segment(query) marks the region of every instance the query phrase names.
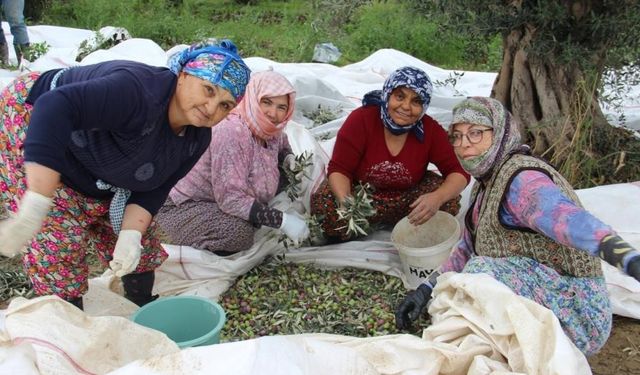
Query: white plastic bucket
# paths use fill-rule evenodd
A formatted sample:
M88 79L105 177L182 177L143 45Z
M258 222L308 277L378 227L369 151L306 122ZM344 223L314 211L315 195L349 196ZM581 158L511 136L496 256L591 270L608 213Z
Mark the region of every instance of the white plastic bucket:
M438 211L431 219L421 225L417 226L410 224L407 217L400 220L395 226L391 235L391 239L398 251L406 280L410 288L415 289L439 266L447 259L453 247L460 237L460 224L455 217L443 211Z

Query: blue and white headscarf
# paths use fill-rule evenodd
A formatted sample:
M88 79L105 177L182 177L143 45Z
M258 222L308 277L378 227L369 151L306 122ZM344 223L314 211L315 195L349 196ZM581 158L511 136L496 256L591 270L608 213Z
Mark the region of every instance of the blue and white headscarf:
M194 44L170 57L168 64L170 70L177 75L182 71L208 81L215 85L223 88L230 92L237 102L241 101L248 83L251 71L241 58L237 53L237 49L232 41L226 39L219 42L213 40L203 43Z
M424 132L422 118L425 114L430 103L433 90L432 82L426 73L420 69L414 67L406 66L395 70L385 81L382 91L378 90L372 91L366 94L363 99L363 106L374 105L378 105L381 109L381 118L384 125L392 134L397 135L403 134L413 130L417 138L423 143L424 137ZM402 126L395 123L391 118L388 111L388 104L392 91L399 87L406 87L414 91L423 100L423 108L418 120L413 125Z

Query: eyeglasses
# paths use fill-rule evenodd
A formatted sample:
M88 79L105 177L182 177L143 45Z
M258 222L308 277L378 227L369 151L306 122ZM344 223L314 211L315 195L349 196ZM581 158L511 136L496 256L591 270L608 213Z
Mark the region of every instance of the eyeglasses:
M493 129L489 128L487 129L474 129L470 130L466 133L454 132L449 136L449 140L452 146L457 147L462 145L463 136L465 136L470 144L476 144L482 141L484 132L489 131L493 131Z

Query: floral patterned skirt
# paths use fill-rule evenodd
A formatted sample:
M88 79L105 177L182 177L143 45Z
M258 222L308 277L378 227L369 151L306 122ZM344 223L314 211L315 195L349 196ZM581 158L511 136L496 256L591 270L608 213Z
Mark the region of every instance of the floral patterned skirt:
M374 191L371 197L373 207L376 211L375 215L368 219L371 226L382 225L392 226L410 213L410 206L420 195L434 191L442 184L443 178L434 172L428 171L418 185L408 190L396 190ZM329 239L336 241L346 241L352 239L346 233L346 222L338 217L337 210L338 205L326 180L311 197L311 214L318 216L325 236ZM440 209L455 216L460 208L460 196L445 203Z
M606 342L610 334L612 323L612 311L604 277L582 277L562 276L552 269L530 258L518 257L497 258L478 256L470 259L462 272L469 273L485 273L506 285L517 294L527 298L551 310L559 320L564 332L583 353L588 356L595 354Z
M37 295L57 295L64 299L69 300L82 296L88 289L89 268L86 259L88 249L94 249L102 263L106 266L111 257L117 238L109 221L108 213L110 200L88 197L62 184L53 194L54 205L44 222L40 232L27 244L23 262L28 276ZM32 86L39 76L39 72L31 72L19 77L0 92L0 108L2 112L0 124L0 211L11 212L17 211L19 201L27 189L24 167L24 155L23 146L32 108L25 101ZM167 258L156 233L156 227L153 223L143 237L142 243L143 249L140 262L134 273L143 272L155 269Z

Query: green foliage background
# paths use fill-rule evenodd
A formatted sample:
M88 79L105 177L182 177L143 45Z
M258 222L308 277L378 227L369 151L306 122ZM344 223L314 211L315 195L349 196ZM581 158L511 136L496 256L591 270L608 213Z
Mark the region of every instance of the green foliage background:
M640 49L640 3L636 0L597 0L588 2L575 0L551 0L508 2L501 0L470 1L466 0L408 0L418 12L432 19L438 19L444 29L454 29L467 35L474 35L480 40L494 37L496 33L507 33L525 26L535 30L536 36L530 43L529 53L540 57L554 59L562 63L577 63L588 69L596 62L594 56L601 57L604 65L595 67L597 69L612 68L616 69L638 62Z
M604 84L614 87L615 91L599 99L612 105L624 123L622 106L627 85L640 83L640 2L636 0L598 0L593 11L578 19L569 17L562 7L579 2L574 0L523 2L522 9L517 9L500 0L270 0L32 0L26 2L28 22L97 30L105 26L125 27L133 37L152 39L165 49L210 37L233 39L243 57L259 56L282 62L311 62L316 43L331 42L343 53L335 65L345 65L362 60L378 49L391 48L405 52L421 60L446 69L490 71L498 72L502 62L502 36L523 25L534 25L539 35L527 52L562 63L579 64L592 80L587 86L601 92ZM576 187L637 180L637 163L639 142L627 133L593 136L591 131L583 131L584 147L571 146L576 160L568 162L564 171L580 171L580 177L570 178ZM590 129L588 120L584 123L583 129ZM590 151L592 146L601 150L596 153Z
M438 23L417 12L415 6L406 1L332 0L256 0L252 1L197 0L35 0L30 5L28 1L26 15L32 17L31 22L95 30L105 26L124 26L133 37L150 38L166 49L180 43L187 43L207 37L230 38L237 44L243 56L260 56L283 62L310 62L316 43L331 42L341 50L342 56L336 64L343 65L362 60L376 50L384 48L393 48L410 54L422 60L444 68L497 71L501 60L501 46L498 38L489 39L486 50L478 54L477 45L470 39L454 33L441 31Z

